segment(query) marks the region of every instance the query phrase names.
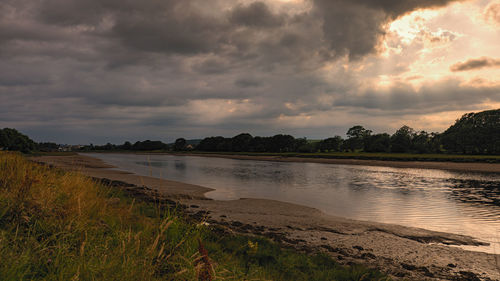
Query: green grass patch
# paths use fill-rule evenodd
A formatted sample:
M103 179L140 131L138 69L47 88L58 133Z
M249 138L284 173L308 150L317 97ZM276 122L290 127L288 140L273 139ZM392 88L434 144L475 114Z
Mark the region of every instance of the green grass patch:
M337 264L329 257L321 254L312 256L285 249L265 238L223 234L212 227L197 223L185 218L179 211L163 205L139 201L112 187L102 185L78 173L63 171L33 163L16 153L0 152L0 280L383 280L388 279L379 272L359 266L344 267Z

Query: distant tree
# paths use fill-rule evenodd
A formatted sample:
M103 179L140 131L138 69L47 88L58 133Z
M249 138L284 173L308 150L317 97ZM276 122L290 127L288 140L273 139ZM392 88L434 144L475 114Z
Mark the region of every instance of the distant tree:
M343 141L342 137L338 136L336 136L334 137L325 139L325 140L320 141L318 149L322 151L323 152L336 151L340 151Z
M271 140L270 148L270 152L291 152L296 151L296 147L295 138L290 135L286 135L280 134L272 137Z
M500 154L500 109L495 110L490 110L477 113L469 113L465 114L450 127L441 135L441 141L443 146L448 152L468 154Z
M231 143L231 151L238 152L246 152L250 151L250 144L253 138L251 134L246 133L242 133L232 138Z
M218 137L209 137L205 138L200 142L196 148L196 150L203 151L219 151L217 150L220 144L224 142L225 138L221 136L216 136Z
M26 153L33 151L37 149L37 144L27 136L19 132L15 129L9 128L5 128L0 130L0 149L6 150L19 151Z
M271 138L265 137L255 136L251 141L249 145L250 147L250 151L255 152L265 152L270 150L268 150L269 144L269 139Z
M163 150L168 148L168 146L164 143L160 141L156 141L146 140L144 141L138 141L132 145L132 150L143 151Z
M223 138L223 140L219 143L217 145L216 151L219 151L228 152L232 151L232 139L228 138Z
M386 133L382 133L382 134L369 135L365 137L364 146L363 150L366 152L389 152L390 150L390 146L391 140L390 136Z
M434 132L430 134L429 152L432 153L441 153L442 151L441 134Z
M132 144L128 141L126 141L122 146L121 144L120 149L125 150L131 150L132 148Z
M182 151L186 149L187 143L185 139L183 138L177 138L174 144L174 150L177 151Z
M345 150L355 151L363 148L365 139L370 135L372 131L365 129L363 126L357 125L352 127L346 133L348 138L344 141L343 146Z
M115 149L115 145L112 144L108 142L105 146L104 144L103 150L113 150Z
M419 133L414 134L412 141L411 147L411 151L414 153L428 153L432 152L432 145L431 140L432 142L432 136L428 133L424 131L420 131Z
M317 152L319 148L319 142L313 142L309 141L305 138L298 138L294 140L296 141L295 142L294 146L293 151L295 151L303 153L310 153Z
M411 128L408 126L404 125L394 133L391 137L391 152L402 153L407 153L411 151L412 146L412 142L415 135L415 131Z

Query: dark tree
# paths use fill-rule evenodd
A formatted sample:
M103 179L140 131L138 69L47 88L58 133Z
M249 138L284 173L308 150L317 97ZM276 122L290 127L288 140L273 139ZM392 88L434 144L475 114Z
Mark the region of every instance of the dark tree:
M182 151L186 149L187 145L187 143L185 139L183 138L177 138L174 144L174 150L177 151Z
M0 150L5 150L20 151L26 153L33 151L37 149L37 144L27 136L19 132L15 129L7 128L3 128L5 129L0 129Z
M232 151L232 139L228 138L224 138L220 143L218 143L217 147L217 151L221 151L228 152Z
M421 131L418 133L414 134L412 141L411 147L411 151L415 153L427 153L432 152L432 148L431 146L432 136L426 132L425 131Z
M391 152L402 153L407 153L411 151L412 142L415 135L415 133L413 129L408 126L404 125L404 126L397 130L391 137Z
M365 139L370 135L372 131L366 129L362 126L358 125L355 126L350 128L347 132L347 139L343 144L343 148L346 150L354 151L359 150L363 148Z
M271 138L270 148L270 152L291 152L296 151L295 143L295 139L292 135L288 135L278 134L280 135L276 135Z
M132 150L145 151L160 150L167 149L168 147L168 145L160 141L156 141L146 140L144 141L138 141L132 145Z
M448 152L468 154L500 154L500 109L473 113L469 113L464 115L453 125L444 132L441 136L441 141L444 147Z
M432 153L441 153L442 151L441 134L434 132L430 134L429 152Z
M297 138L299 139L295 139L295 143L294 145L295 151L303 153L310 153L317 152L319 148L319 142L310 142L305 138Z
M269 144L268 146L269 140L269 138L257 136L253 138L250 143L250 151L255 152L265 152L270 150L268 150Z
M231 151L238 152L245 152L250 150L250 144L253 138L251 134L246 133L242 133L232 138L231 147Z
M320 141L318 149L324 152L336 151L336 152L341 150L341 148L343 141L342 137L338 136L336 136L332 138L328 138L324 140Z
M112 144L108 142L105 146L104 144L103 150L113 150L115 149L115 145Z
M218 137L209 137L205 138L200 142L196 148L197 150L204 151L213 151L211 152L219 151L217 150L220 144L224 142L224 137L220 136L216 136Z
M122 146L121 144L120 149L125 150L131 150L132 148L132 144L128 141L126 141Z
M362 149L366 152L389 152L390 150L390 144L391 140L390 136L386 133L384 133L380 134L370 135L365 138L364 145L364 149Z

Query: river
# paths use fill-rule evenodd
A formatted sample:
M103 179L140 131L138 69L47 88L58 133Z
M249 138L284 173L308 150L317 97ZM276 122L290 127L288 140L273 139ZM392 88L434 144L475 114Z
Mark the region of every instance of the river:
M440 170L347 165L308 163L276 162L190 156L92 153L87 155L98 158L123 170L142 175L161 178L209 187L216 190L206 193L207 197L218 200L230 200L242 198L256 198L271 199L304 205L319 209L328 214L361 220L389 223L472 236L491 245L487 247L467 247L472 250L500 254L500 174L455 172Z

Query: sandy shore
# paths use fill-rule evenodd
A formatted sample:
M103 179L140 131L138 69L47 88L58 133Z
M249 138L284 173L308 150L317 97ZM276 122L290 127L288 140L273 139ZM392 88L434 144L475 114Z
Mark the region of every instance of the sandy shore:
M469 162L459 163L461 162L445 162L423 161L392 161L352 159L338 159L318 158L296 157L268 156L239 155L221 154L208 154L186 153L178 154L180 156L191 156L212 157L245 160L271 161L284 162L301 162L312 163L335 164L353 165L376 166L403 168L435 169L456 171L479 172L487 172L500 173L500 163L491 163Z
M143 186L163 197L175 200L188 207L186 211L197 217L204 218L207 222L224 226L233 232L256 234L269 237L283 244L308 252L322 251L327 253L343 264L358 263L378 268L397 278L401 277L410 280L500 280L500 255L469 251L451 245L468 245L472 248L481 244L472 237L380 223L358 221L327 215L316 209L278 201L259 199L244 199L229 201L208 200L202 195L211 189L200 186L136 175L109 169L111 166L97 159L82 155L74 156L48 156L32 158L33 160L53 165L64 169L77 170L89 176L129 183L138 190ZM469 163L445 163L441 165L459 167L474 166L474 171L497 171L498 167L485 168L489 165L498 166L497 164ZM336 159L312 159L320 163L336 163ZM277 161L273 158L263 159L247 158L243 155L230 158ZM363 162L367 161L388 163L388 161L354 160ZM427 168L423 166L406 166L402 167ZM290 157L278 161L293 161ZM298 158L302 163L310 159ZM427 162L437 165L441 163ZM414 163L401 162L410 165ZM355 164L345 162L341 164Z

